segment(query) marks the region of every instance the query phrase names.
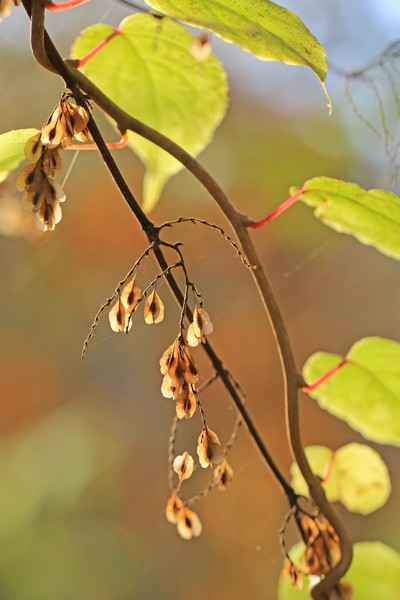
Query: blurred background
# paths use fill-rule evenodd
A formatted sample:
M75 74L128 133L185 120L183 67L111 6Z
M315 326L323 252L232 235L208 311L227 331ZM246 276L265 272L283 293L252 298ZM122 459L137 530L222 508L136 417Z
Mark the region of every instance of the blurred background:
M104 313L82 363L81 348L96 312L145 247L145 240L96 153L80 153L64 188L67 195L62 222L52 234L36 232L31 215L22 211L13 173L0 187L0 399L0 599L11 600L127 600L274 599L282 560L277 536L288 505L243 428L228 458L235 472L233 484L223 493L216 491L194 506L203 524L203 536L190 542L181 539L162 513L168 497L167 446L174 405L160 395L159 357L175 337L179 312L163 282L158 290L166 306L166 320L157 327L148 327L137 314L129 336L112 333ZM346 179L367 187L385 187L398 193L398 161L400 86L396 46L388 59L378 59L399 34L400 6L396 0L285 0L284 5L297 13L326 48L331 71L326 82L335 108L329 118L326 100L315 76L306 69L261 62L216 38L212 40L214 51L225 64L231 85L229 113L201 158L239 209L256 219L265 216L287 197L289 188L319 174ZM369 334L399 339L400 272L396 262L318 223L309 208L299 204L267 227L253 234L285 316L299 366L317 349L345 354L352 343ZM190 274L203 296L216 328L210 341L247 393L250 412L280 468L288 475L291 459L285 435L282 376L273 338L248 272L219 235L199 226L181 225L168 234L170 240L182 240ZM29 23L21 7L0 24L0 132L26 127L41 127L58 99L63 83L36 65L29 52ZM392 526L398 517L400 474L395 468L398 449L372 444L388 464L394 489L385 507L367 517L342 512L356 540L380 540L400 550L400 532ZM95 0L75 10L48 16L47 28L64 56L80 30L97 21L116 25L134 9L117 0ZM226 226L224 219L205 192L189 174L182 173L171 180L152 216L157 223L184 215L198 216ZM305 398L301 399L304 444L324 444L333 448L364 438ZM202 395L210 427L227 441L236 415L222 386L217 381ZM114 154L135 194L140 197L143 167L128 149ZM201 426L198 414L178 428L176 452L188 450L194 455ZM187 483L187 494L203 489L212 473L197 469L193 481ZM140 269L141 288L157 273L151 258ZM213 372L199 349L193 352L204 380ZM375 65L362 77L346 80L342 73L362 70L368 65ZM99 121L106 137L116 136L100 115Z

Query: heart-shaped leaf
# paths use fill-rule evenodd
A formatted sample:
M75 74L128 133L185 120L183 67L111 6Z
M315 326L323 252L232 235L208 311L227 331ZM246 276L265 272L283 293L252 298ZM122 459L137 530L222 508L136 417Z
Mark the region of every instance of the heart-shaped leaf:
M1 134L0 135L0 182L7 178L9 173L17 168L25 158L24 150L27 140L35 135L39 130L31 128L29 129L24 129L14 130Z
M307 458L314 473L322 478L325 492L329 501L340 501L350 511L365 514L371 513L384 505L390 494L391 486L389 474L385 464L377 452L368 446L355 443L350 443L334 452L324 446L310 446L305 449ZM292 485L297 493L304 495L308 495L308 488L296 463L291 466Z
M393 193L381 190L364 190L356 184L326 177L317 177L308 181L304 184L300 198L304 203L315 208L314 215L324 223L339 232L351 234L364 244L376 247L381 253L400 260L400 198ZM299 188L292 188L289 192L293 195L299 192Z
M209 142L216 128L225 114L227 103L227 85L225 72L217 59L212 54L204 61L196 60L191 51L194 38L183 26L168 19L160 19L150 14L135 14L125 19L113 37L83 66L83 71L98 87L124 110L172 139L193 155L199 153ZM146 165L143 196L143 208L148 211L154 207L167 180L183 167L174 158L150 142L129 131L129 145L139 156ZM94 25L85 30L75 42L71 50L73 57L82 58L116 30L106 25Z
M168 15L195 26L209 29L225 40L234 43L262 60L277 61L294 65L303 65L311 68L323 83L327 73L327 67L324 49L306 27L296 14L267 0L209 0L202 2L195 0L146 0L147 4Z
M400 445L400 344L392 340L376 337L369 337L356 342L347 354L347 362L328 379L308 393L316 399L321 407L347 422L350 426L359 431L367 438L377 442ZM344 359L340 355L318 352L309 358L303 368L304 379L309 384L314 383Z

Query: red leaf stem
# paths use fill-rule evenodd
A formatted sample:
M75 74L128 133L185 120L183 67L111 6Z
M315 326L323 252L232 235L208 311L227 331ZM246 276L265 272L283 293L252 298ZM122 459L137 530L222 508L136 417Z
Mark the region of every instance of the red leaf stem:
M335 453L333 452L325 468L325 470L322 479L322 483L326 483L328 480L332 469L335 456Z
M119 141L106 143L107 149L118 149L126 147L128 143L128 137L127 133L123 133ZM98 150L97 145L93 143L87 143L85 144L73 144L65 148L68 150Z
M113 29L115 30L104 39L88 53L79 60L77 67L80 68L82 67L91 59L103 48L115 37L121 33L119 29Z
M303 194L307 190L303 186L297 193L290 197L286 200L276 209L272 213L266 217L259 221L254 221L249 224L249 227L257 229L262 227L279 216L284 212L298 200Z
M91 0L68 0L64 2L57 4L51 1L51 0L46 3L46 8L51 11L55 12L59 12L68 10L75 7L88 2Z
M302 387L302 391L307 392L307 393L313 391L318 388L318 387L332 376L346 364L350 362L350 358L349 360L346 356L342 361L331 369L316 381L312 384Z

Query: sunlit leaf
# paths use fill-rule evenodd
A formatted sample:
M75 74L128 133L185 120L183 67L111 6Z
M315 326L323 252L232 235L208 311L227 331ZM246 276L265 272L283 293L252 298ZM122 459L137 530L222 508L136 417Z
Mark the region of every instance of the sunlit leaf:
M245 50L250 52L260 59L310 67L323 82L327 73L327 67L324 49L305 26L296 14L267 0L209 0L202 2L195 0L146 0L147 4L158 10L189 24L199 27L209 29L225 40L236 44Z
M365 514L372 512L384 505L391 491L390 477L386 466L377 452L368 446L355 443L350 443L334 452L323 446L310 446L305 449L306 454L314 473L323 479L323 484L328 500L333 501L340 501L350 511ZM291 466L292 484L296 492L307 495L307 486L296 463Z
M354 544L354 556L352 564L344 578L354 589L354 597L363 600L398 600L400 587L400 554L392 548L380 542L362 542ZM307 577L302 590L295 589L290 581L281 576L278 587L278 600L309 600L310 596L308 590ZM300 542L290 550L290 556L298 566L300 557L304 549L304 545Z
M368 337L355 343L347 355L349 362L313 391L309 392L310 396L316 399L321 407L347 422L350 426L359 431L367 438L377 442L400 445L400 343L387 339L376 337ZM308 384L315 382L343 359L340 355L318 352L309 358L303 368L303 376Z
M304 203L315 208L314 215L321 221L335 230L342 233L351 234L364 244L373 246L381 252L393 258L400 259L400 198L393 193L381 190L364 190L356 184L326 177L317 177L306 182L301 199ZM294 195L300 188L291 188L290 193Z
M39 132L37 129L29 128L31 129L24 129L14 130L1 134L0 135L0 182L6 179L9 173L17 168L25 158L24 149L27 140Z
M183 26L170 20L161 20L149 14L135 14L125 19L118 30L122 33L112 38L83 68L84 73L124 110L172 139L193 155L199 153L208 143L225 113L227 102L227 86L225 73L221 65L212 54L206 61L199 61L190 53L194 38ZM182 167L174 158L148 141L129 131L129 145L140 157L146 166L143 195L143 207L148 211L154 207L167 180ZM94 25L85 30L75 42L71 52L74 57L79 58L87 54L114 31L109 25Z

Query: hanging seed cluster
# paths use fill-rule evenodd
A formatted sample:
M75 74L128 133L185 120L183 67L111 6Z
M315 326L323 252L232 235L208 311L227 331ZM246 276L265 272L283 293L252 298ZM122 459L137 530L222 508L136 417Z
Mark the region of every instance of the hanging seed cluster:
M197 452L199 465L204 468L215 466L213 478L209 488L216 487L223 491L233 478L233 471L225 458L228 448L222 446L217 434L207 425L203 408L196 390L199 383L199 374L189 347L196 347L205 341L205 336L213 332L213 325L209 315L203 307L201 298L196 289L197 299L193 313L193 319L186 332L183 325L184 317L187 305L187 296L181 313L179 334L172 344L164 351L159 362L162 376L161 393L166 398L174 400L176 420L187 420L192 418L199 405L202 422L202 427L197 442ZM140 304L144 304L143 315L146 324L157 324L163 321L165 312L164 304L155 287L160 275L155 278L143 291L137 284L137 270L132 277L126 279L116 291L117 299L108 312L110 328L115 332L129 332L132 326L134 313L138 311ZM199 517L189 506L195 499L184 501L180 495L181 484L192 476L195 468L195 461L189 452L185 451L180 455L174 456L171 462L172 479L177 476L178 482L171 485L171 494L165 510L167 520L177 526L177 530L181 537L188 540L201 534L202 526ZM187 281L187 288L194 285ZM207 494L202 492L198 495L202 497ZM182 266L179 262L174 266Z
M81 106L77 105L71 94L65 92L61 97L60 101L39 133L28 140L25 146L25 157L32 163L22 169L17 179L17 189L23 193L23 204L35 214L35 222L38 229L42 231L53 231L62 218L62 211L60 203L64 201L66 197L61 187L54 179L56 173L62 171L62 162L60 151L72 145L75 141L86 142L92 139L87 127L89 118L87 111Z

